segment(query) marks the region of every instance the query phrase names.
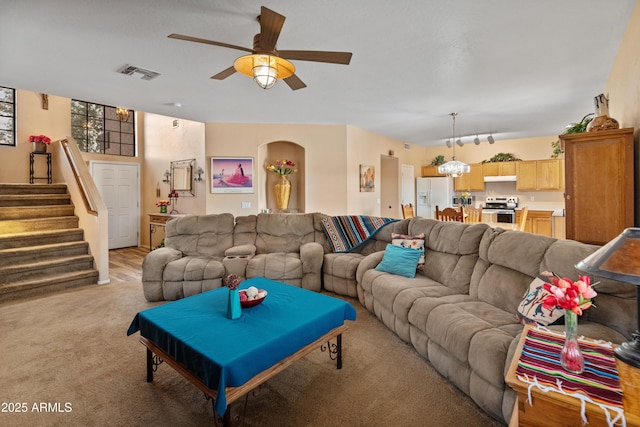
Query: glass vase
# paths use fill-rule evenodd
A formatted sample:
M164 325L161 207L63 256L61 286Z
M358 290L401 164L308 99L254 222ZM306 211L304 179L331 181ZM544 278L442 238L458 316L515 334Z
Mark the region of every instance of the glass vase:
M565 342L560 355L561 366L567 371L572 373L579 374L584 371L584 359L577 340L577 327L578 323L577 318L577 314L570 310L565 310Z
M229 289L228 297L227 312L227 317L233 320L237 319L241 317L241 309L240 298L238 289Z
M291 188L291 184L286 175L280 175L279 180L275 185L275 189L276 203L279 210L284 210L288 209L289 200L290 196Z
M160 208L160 213L167 213L167 206L165 205L161 205Z

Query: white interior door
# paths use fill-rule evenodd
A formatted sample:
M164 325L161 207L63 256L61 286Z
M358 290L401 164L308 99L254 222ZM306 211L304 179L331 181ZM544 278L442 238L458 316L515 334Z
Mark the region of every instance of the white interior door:
M92 176L108 209L108 223L109 249L138 246L139 240L139 170L139 165L134 163L118 163L90 161Z
M416 206L415 197L415 189L414 166L412 165L401 164L401 169L401 203L404 205L411 203L414 207Z

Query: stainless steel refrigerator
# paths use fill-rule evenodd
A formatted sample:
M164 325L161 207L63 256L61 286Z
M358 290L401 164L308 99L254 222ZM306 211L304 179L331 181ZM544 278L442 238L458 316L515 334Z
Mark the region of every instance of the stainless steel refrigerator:
M416 178L416 215L425 218L434 219L435 208L437 205L441 209L452 206L453 197L455 193L454 186L454 179L445 177L436 177L432 178Z

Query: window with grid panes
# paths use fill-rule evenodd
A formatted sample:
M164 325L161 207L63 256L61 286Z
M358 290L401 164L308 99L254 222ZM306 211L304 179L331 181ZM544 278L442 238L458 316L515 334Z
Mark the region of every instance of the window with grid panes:
M16 120L15 111L15 89L0 86L0 145L16 146L15 124Z
M135 115L132 109L126 122L121 121L116 115L114 107L77 100L72 100L71 107L72 135L81 151L124 156L135 156Z

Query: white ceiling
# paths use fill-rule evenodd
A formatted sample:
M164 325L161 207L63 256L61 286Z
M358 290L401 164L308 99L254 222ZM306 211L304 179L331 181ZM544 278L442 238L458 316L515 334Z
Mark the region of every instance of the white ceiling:
M472 135L464 141L470 143L477 132L484 139L492 132L496 140L560 134L566 125L593 111L593 97L602 93L636 0L319 0L311 1L289 0L127 0L0 0L0 85L205 122L348 124L410 143L428 146L442 144L451 134L451 112L458 112L456 135ZM261 4L287 17L277 45L282 50L322 50L354 52L350 66L296 61L297 74L309 87L294 92L282 81L270 90L262 90L248 77L237 73L222 81L209 79L232 64L242 51L166 38L175 32L251 48L254 34L259 32L258 16ZM126 63L161 73L160 77L148 82L116 73Z

